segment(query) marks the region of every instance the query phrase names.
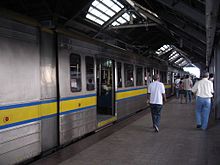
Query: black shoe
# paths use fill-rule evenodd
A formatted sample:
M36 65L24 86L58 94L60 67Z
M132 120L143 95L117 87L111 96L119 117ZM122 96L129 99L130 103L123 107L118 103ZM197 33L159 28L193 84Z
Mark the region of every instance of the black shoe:
M155 125L154 128L155 128L155 132L159 132L159 130L158 126Z
M201 128L201 125L197 125L196 128Z

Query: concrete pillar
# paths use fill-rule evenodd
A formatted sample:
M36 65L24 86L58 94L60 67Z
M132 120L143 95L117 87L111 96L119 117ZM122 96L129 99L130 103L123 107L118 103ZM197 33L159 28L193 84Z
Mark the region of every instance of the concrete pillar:
M218 41L216 45L215 43L214 50L214 64L215 68L214 69L215 73L214 78L214 86L215 98L214 96L215 100L214 102L215 104L215 117L216 119L220 119L220 41Z

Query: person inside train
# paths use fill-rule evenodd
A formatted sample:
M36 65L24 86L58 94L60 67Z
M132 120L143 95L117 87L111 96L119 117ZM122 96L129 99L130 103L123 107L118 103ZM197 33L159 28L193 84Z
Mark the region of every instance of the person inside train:
M94 84L91 78L89 78L87 84L87 90L89 91L94 90Z
M107 79L103 79L102 82L101 89L102 87L102 94L108 94L111 90L111 84L107 83Z

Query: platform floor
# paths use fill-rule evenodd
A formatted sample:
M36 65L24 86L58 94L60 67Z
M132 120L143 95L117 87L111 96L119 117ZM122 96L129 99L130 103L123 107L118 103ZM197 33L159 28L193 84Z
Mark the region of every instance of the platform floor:
M48 164L57 165L55 164L64 165L220 165L220 124L216 122L211 122L209 129L206 131L199 130L195 128L194 109L194 103L190 104L179 104L176 99L171 99L164 107L162 114L160 133L155 133L152 127L151 117L149 111L149 110L138 113L137 115L125 120L86 138L44 158L33 163L33 165L44 165Z

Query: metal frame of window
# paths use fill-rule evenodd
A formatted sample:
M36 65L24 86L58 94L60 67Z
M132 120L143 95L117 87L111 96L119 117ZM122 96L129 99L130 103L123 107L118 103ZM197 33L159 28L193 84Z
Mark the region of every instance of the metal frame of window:
M130 17L129 10L125 11L127 12L122 12L122 13L117 19L112 22L113 21L110 20L114 18L114 16L125 8L125 6L117 0L94 0L89 9L86 15L86 18L102 26L103 25L108 22L111 22L110 24L113 26L118 26L129 22L132 16L133 17L132 19L138 18L137 17L133 12ZM97 15L96 13L91 11L96 10Z

